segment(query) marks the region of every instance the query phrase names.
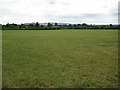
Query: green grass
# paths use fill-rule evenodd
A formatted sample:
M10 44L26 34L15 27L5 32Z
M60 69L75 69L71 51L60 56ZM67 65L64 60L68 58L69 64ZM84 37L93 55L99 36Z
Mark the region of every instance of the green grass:
M17 31L8 30L2 32L3 36L3 52L2 50L3 56L3 88L117 88L118 86L118 52L118 31L116 30L63 30L59 30L55 31L47 30L34 31L30 30L22 31L23 30Z
M2 30L0 30L0 90L2 87Z

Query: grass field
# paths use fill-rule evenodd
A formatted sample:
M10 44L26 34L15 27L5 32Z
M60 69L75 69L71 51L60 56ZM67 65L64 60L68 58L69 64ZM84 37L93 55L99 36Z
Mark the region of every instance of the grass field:
M16 31L8 30L2 32L3 36L3 52L2 50L3 58L3 88L117 88L118 86L118 52L118 31L116 30L54 30L56 31L46 30L34 31L30 30L22 31L23 30Z

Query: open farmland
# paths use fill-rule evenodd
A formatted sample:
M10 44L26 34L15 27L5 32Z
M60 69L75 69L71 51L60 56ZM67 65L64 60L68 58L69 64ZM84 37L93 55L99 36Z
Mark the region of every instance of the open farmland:
M114 88L118 87L117 83L118 79L118 31L116 30L38 30L40 31L34 30L4 30L2 31L3 37L2 55L3 61L3 88Z

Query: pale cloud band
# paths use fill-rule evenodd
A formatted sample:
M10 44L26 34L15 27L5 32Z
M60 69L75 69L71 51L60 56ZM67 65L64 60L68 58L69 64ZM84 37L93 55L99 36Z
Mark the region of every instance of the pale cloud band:
M3 24L8 23L6 22L13 23L18 23L35 22L59 22L76 23L82 23L84 22L90 24L108 24L112 23L113 24L117 24L118 20L118 1L120 0L0 0L0 23Z

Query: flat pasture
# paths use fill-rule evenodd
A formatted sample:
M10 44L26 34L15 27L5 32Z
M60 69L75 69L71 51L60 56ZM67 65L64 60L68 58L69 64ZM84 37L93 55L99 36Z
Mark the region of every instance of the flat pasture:
M118 31L116 30L3 30L2 33L2 68L3 88L117 88L118 86Z

